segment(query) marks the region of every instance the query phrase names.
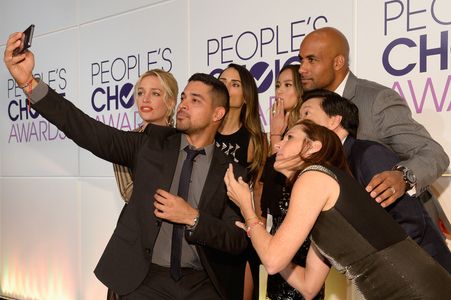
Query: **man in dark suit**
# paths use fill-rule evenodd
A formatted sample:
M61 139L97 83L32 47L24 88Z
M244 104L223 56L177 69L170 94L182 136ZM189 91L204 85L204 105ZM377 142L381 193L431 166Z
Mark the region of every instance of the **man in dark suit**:
M360 139L376 141L388 147L403 159L387 170L373 177L366 188L375 199L388 205L407 192L412 195L416 195L422 199L431 210L431 215L436 215L435 205L439 206L437 199L430 193L427 187L443 174L449 166L449 159L443 148L433 139L424 127L413 119L409 108L399 94L389 88L374 82L358 78L349 70L349 45L345 36L335 28L329 27L324 27L307 34L301 43L299 53L301 64L299 70L304 91L321 88L336 92L356 104L359 109L360 125L356 136Z
M10 36L5 50L4 61L12 76L28 95L34 109L56 126L81 147L108 161L129 167L133 171L134 187L130 201L122 211L115 230L95 270L97 277L107 286L125 299L242 299L244 276L244 261L242 253L247 247L245 232L233 224L242 218L238 208L227 198L223 177L230 161L214 144L214 137L228 109L228 89L218 80L207 74L196 74L191 77L182 94L177 113L177 129L148 125L144 133L124 132L98 122L85 114L42 82L33 78L34 56L28 51L21 55L13 56L13 50L20 44L21 32ZM187 153L194 150L202 151L192 161L192 169L187 200L177 195ZM185 230L181 248L181 260L175 276L172 272L172 232L175 227ZM241 176L245 176L243 167L235 166Z
M335 93L327 90L318 89L303 93L303 103L300 110L300 118L311 120L335 132L343 143L345 153L351 170L355 178L363 186L367 186L375 174L389 170L400 161L399 157L393 152L381 144L372 141L356 139L357 131L359 124L359 110L355 104ZM451 273L451 254L438 229L425 210L421 201L416 197L404 194L389 206L385 201L381 204L386 210L404 229L409 235L413 239L440 264Z

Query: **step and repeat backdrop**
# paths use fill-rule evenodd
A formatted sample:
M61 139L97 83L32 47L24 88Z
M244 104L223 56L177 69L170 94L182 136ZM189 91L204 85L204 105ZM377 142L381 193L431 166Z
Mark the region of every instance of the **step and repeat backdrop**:
M451 3L446 0L336 1L318 0L314 2L294 0L281 1L259 0L239 1L175 0L171 1L143 0L118 1L96 0L58 1L3 2L0 14L0 52L4 51L6 41L10 33L24 30L31 23L36 25L32 49L36 57L35 76L40 78L92 117L111 126L127 131L136 127L141 121L134 105L133 86L139 75L150 69L159 68L173 72L182 91L190 75L196 72L217 74L231 62L245 65L254 75L259 90L260 114L265 130L269 131L269 109L274 99L274 83L279 71L284 65L298 62L299 45L305 35L317 28L332 26L342 31L348 38L351 48L351 69L357 76L380 82L398 91L405 99L415 118L426 127L434 138L451 154L451 128L450 55ZM25 97L1 63L0 75L0 294L21 299L103 299L107 289L94 277L93 270L113 230L123 204L117 189L111 165L77 146L60 131L32 110L28 111ZM442 177L433 186L447 214L451 216L449 177ZM340 299L342 294L330 294L329 299Z

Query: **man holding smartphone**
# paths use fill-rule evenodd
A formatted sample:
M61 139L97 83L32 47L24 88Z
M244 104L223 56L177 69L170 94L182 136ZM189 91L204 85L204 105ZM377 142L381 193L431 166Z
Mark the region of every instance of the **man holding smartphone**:
M149 124L144 133L121 131L90 118L44 83L33 78L34 56L29 50L14 57L13 50L20 46L23 33L16 33L9 36L4 55L4 63L19 86L25 90L35 110L61 130L81 147L108 161L129 167L134 175L134 187L130 201L121 213L115 230L95 270L96 277L125 300L148 299L240 299L243 295L244 270L245 264L243 253L248 243L245 232L235 225L235 221L243 221L238 207L229 201L223 178L231 159L214 145L214 136L228 110L229 98L227 89L222 82L210 75L197 73L191 77L182 94L178 108L176 129ZM245 168L235 165L238 176L245 177ZM192 178L185 171L185 164L189 159L191 164ZM185 193L177 192L177 185L179 190L183 184ZM196 156L188 159L193 152L198 152ZM173 232L179 232L183 232L175 238Z

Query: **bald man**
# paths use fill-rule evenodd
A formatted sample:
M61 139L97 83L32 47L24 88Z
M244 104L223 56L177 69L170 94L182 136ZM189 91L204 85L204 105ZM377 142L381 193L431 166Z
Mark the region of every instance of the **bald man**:
M443 148L433 139L424 127L413 119L410 110L403 99L393 90L374 82L358 78L349 70L349 45L345 36L335 28L325 27L309 33L303 40L300 46L299 54L301 65L299 69L304 91L321 88L333 91L355 103L359 110L360 125L356 136L360 139L371 140L384 144L394 151L402 160L389 171L385 171L374 176L367 186L367 190L373 198L387 206L405 193L415 194L426 203L433 195L426 188L446 171L449 164L449 159ZM437 211L431 208L432 200L426 207L429 213Z

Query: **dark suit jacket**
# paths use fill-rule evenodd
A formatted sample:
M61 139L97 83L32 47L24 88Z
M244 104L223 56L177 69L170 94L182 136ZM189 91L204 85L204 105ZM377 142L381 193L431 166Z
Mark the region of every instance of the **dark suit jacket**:
M154 216L153 196L158 187L169 191L176 165L180 147L181 133L172 128L151 125L146 128L145 134L121 131L98 122L82 112L50 88L47 95L34 106L37 111L83 148L108 161L129 167L133 172L134 189L129 204L125 206L120 216L115 230L95 270L96 276L108 287L121 295L130 293L140 285L148 272L151 261L153 246L162 223ZM194 231L186 235L188 242L195 244L202 264L209 277L223 299L241 299L243 290L244 262L242 252L247 248L247 240L244 231L235 226L234 221L242 219L239 209L227 198L223 177L230 161L220 150L215 147L211 164L198 207L200 214L198 225ZM244 176L245 171L242 167L235 165L237 176Z
M451 257L447 248L437 228L426 212L421 201L416 197L410 196L406 193L392 204L386 208L386 211L400 224L410 237L414 240L427 252L446 268L449 266ZM374 175L389 170L400 161L396 154L381 144L371 141L355 139L349 135L343 145L349 166L356 180L364 187L369 183Z

